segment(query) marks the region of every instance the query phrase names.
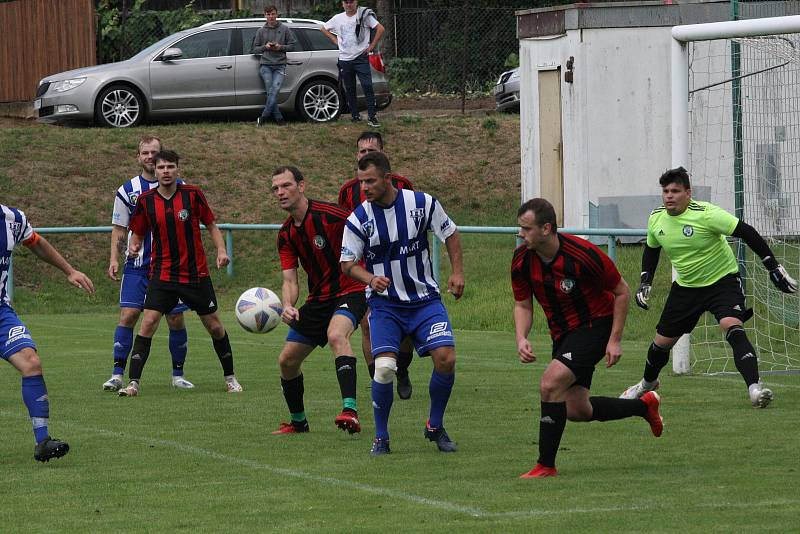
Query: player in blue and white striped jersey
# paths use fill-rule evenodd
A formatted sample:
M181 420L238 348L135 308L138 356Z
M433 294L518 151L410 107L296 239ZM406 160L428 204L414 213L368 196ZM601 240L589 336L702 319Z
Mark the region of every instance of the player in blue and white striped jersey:
M36 346L29 331L11 306L7 285L12 254L16 245L23 244L42 260L58 268L66 274L70 283L91 293L95 290L90 279L83 273L74 269L49 242L35 232L22 211L0 204L4 220L3 228L0 232L0 358L5 359L22 374L22 397L31 418L36 445L34 452L34 459L44 462L65 455L69 449L68 444L50 437L48 428L49 422L49 399L41 365Z
M103 390L117 391L124 386L123 376L129 354L133 344L133 330L141 313L148 284L151 256L152 235L148 234L143 241L143 245L136 256L126 258L120 290L120 320L115 330L113 351L114 367L111 378L103 384ZM130 237L128 226L140 194L159 186L156 178L153 157L162 148L160 139L150 136L141 136L138 146L137 160L141 168L141 174L131 179L119 187L116 193L113 210L111 247L108 276L115 281L119 280L120 255L125 257ZM186 357L188 343L183 314L189 308L180 302L167 316L169 331L169 347L172 358L172 386L189 390L195 386L185 378L183 368Z
M344 232L340 259L343 272L367 285L367 295L370 308L370 334L375 365L372 393L376 431L371 453L377 455L389 453L388 419L393 399L393 384L400 341L407 335L412 336L417 353L431 355L434 365L429 389L431 400L430 416L423 434L443 452L453 452L457 449L443 428L443 418L454 382L456 353L451 324L440 296L439 287L433 275L428 236L428 230L445 243L452 268L447 291L459 299L464 291L463 261L459 234L455 225L435 198L423 192L397 189L392 185L388 158L382 152L372 152L358 162L358 177L366 199L349 217ZM365 268L357 264L363 257L365 261Z

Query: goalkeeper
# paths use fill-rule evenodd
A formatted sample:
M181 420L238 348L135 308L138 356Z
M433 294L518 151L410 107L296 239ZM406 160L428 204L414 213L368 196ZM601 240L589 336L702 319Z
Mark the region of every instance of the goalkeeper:
M766 242L754 228L712 203L692 200L689 173L682 167L666 171L659 179L662 190L663 206L653 210L648 220L647 239L642 260L641 283L635 297L638 306L647 310L653 276L663 247L678 275L672 285L647 356L642 380L624 391L621 398L637 398L657 388L659 372L668 362L670 350L682 335L691 332L702 314L707 310L714 315L732 349L735 366L746 382L752 406L764 409L771 401L774 394L760 383L756 351L748 339L742 323L753 315L746 305L737 262L725 236L739 237L760 257L774 285L783 293L796 293L798 284L777 261Z

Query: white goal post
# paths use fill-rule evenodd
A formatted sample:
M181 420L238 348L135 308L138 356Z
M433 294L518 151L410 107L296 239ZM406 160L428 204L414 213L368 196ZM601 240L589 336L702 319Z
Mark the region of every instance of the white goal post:
M695 42L727 39L750 38L800 33L800 15L779 17L677 26L672 28L671 58L672 134L672 167L684 166L692 172L690 117L690 67L689 44ZM691 372L690 349L690 335L684 335L673 350L673 370L677 375ZM721 84L737 79L735 74ZM771 67L755 73L767 71L777 67ZM766 272L757 273L766 278ZM775 233L780 234L780 225ZM743 186L740 194L745 195ZM702 88L713 87L716 83ZM786 232L796 236L794 232ZM776 257L780 255L776 250Z

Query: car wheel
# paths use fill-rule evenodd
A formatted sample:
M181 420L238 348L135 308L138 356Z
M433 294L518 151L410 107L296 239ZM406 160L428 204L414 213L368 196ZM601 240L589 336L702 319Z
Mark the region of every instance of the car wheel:
M136 126L142 122L144 115L144 99L138 91L128 86L122 85L111 85L101 92L96 102L95 109L95 119L101 126L116 128L123 128Z
M313 122L327 122L334 121L340 116L342 105L342 98L335 83L327 80L315 80L303 86L298 97L298 108L302 116L307 120Z

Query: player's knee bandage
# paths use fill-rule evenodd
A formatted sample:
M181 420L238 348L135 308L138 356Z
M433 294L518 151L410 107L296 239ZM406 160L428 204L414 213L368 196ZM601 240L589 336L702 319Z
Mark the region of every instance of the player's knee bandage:
M393 382L397 369L396 359L388 357L380 357L375 360L375 367L374 380L381 384L389 384Z

